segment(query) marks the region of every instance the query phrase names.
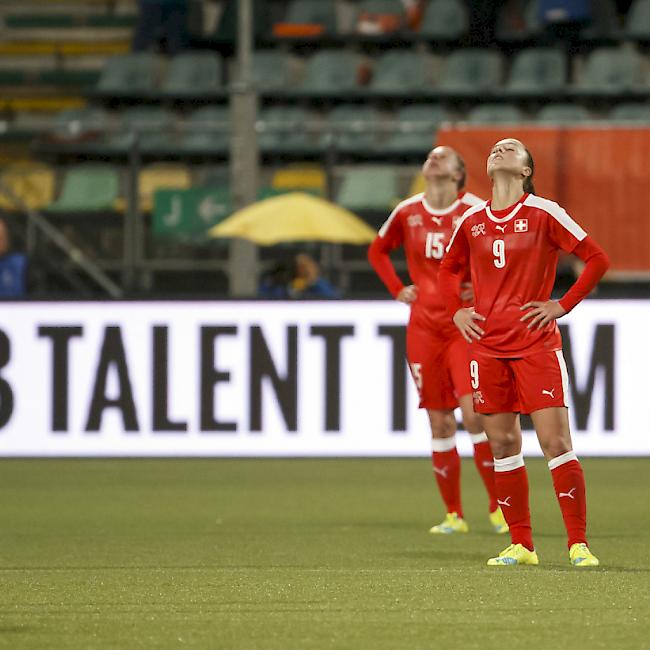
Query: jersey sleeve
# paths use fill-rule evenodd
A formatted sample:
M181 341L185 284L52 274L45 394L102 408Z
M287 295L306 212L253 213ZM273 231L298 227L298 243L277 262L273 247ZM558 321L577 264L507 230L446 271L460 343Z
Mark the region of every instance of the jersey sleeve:
M438 278L439 287L448 313L452 317L463 305L459 294L460 276L465 273L469 263L469 244L463 224L461 221L453 234L441 263Z
M368 250L368 258L375 271L395 299L404 286L402 281L397 274L390 258L390 252L403 244L404 238L402 223L397 207L380 229L378 234L371 244Z
M552 244L568 253L572 253L581 241L587 237L587 233L573 220L563 208L556 204L552 204L548 211L549 218L548 229L548 237Z

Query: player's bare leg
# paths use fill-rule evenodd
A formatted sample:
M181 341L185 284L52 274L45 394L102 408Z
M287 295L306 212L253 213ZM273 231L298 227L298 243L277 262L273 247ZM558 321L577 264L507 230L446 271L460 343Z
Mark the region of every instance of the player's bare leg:
M448 513L442 523L431 527L430 532L434 534L448 534L456 532L467 532L468 528L463 518L460 484L460 459L457 451L455 435L456 431L456 421L452 410L441 410L427 409L432 435L432 461L435 478Z
M499 557L489 559L488 564L496 565L517 564L537 564L538 560L534 550L530 520L528 479L521 451L522 439L517 413L497 413L483 416L483 421L494 456L495 482L497 494L497 501L509 526L512 544Z
M586 495L584 475L580 464L572 448L567 407L552 407L538 410L531 414L540 444L551 471L554 487L567 532L570 560L573 565L581 567L598 566L599 561L589 550L586 537Z

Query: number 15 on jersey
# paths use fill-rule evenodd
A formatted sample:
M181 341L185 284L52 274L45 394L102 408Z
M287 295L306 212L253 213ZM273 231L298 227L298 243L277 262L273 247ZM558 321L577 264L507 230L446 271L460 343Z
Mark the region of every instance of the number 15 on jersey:
M434 259L441 260L444 254L444 233L436 232L428 232L426 236L425 249L425 257L428 259Z

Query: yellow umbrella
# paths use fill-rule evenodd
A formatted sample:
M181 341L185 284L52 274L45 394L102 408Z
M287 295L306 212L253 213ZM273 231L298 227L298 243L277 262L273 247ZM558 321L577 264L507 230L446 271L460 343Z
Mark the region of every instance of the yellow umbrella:
M375 231L350 211L327 201L302 192L293 192L274 197L258 202L238 211L209 230L209 235L216 238L227 237L236 237L246 239L261 245L271 245L284 242L297 241L321 241L335 243L364 244L371 242L375 236Z

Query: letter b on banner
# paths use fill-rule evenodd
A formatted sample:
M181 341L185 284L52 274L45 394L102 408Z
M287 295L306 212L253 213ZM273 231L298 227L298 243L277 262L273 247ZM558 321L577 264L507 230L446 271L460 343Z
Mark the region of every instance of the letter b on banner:
M8 382L0 376L0 428L3 428L9 421L13 412L14 400L12 388ZM10 359L10 342L9 338L5 332L0 329L0 369L5 367L8 363Z

